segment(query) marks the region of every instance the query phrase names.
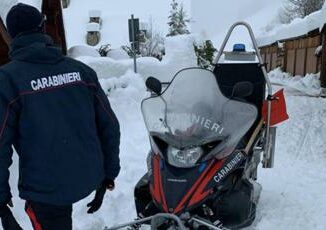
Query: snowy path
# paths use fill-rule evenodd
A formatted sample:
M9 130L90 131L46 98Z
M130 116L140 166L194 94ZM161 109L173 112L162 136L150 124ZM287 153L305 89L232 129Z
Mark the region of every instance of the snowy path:
M324 193L326 187L326 100L316 98L297 96L292 96L289 92L286 96L290 120L278 128L275 168L272 170L260 170L259 179L263 186L263 191L260 204L258 208L257 219L255 225L250 229L259 229L263 230L276 229L303 229L326 229L325 223L326 217L326 197Z
M259 181L263 186L263 190L256 220L253 226L248 229L261 230L288 230L325 229L326 211L326 167L326 100L308 97L294 96L289 92L286 96L290 120L279 127L278 132L275 166L274 170L260 170ZM98 213L91 215L86 215L86 204L92 197L86 199L75 205L74 218L74 230L99 230L105 226L127 221L135 217L133 194L133 186L146 170L145 160L149 147L147 135L140 111L140 101L146 95L143 82L139 77L131 76L123 81L129 81L129 87L113 91L110 96L110 101L120 120L122 131L121 156L122 160L122 171L117 181L117 190L107 195L103 207ZM23 210L23 201L18 200L16 187L17 175L17 158L13 167L11 183L14 192L15 214L26 230L31 230L29 222Z

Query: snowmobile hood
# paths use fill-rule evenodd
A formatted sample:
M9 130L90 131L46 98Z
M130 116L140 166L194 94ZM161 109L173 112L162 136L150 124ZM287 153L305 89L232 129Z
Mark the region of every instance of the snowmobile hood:
M61 51L58 47L54 46L53 40L47 35L39 33L32 33L34 34L21 35L14 39L11 45L10 56L11 60L13 60L34 63L40 63L53 64L58 62L63 59L63 55Z

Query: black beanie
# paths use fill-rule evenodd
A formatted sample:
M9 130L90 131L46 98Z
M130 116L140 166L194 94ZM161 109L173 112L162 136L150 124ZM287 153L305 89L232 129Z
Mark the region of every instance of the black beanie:
M6 20L7 28L8 32L12 38L14 38L18 35L25 32L35 32L39 31L40 32L42 31L43 23L43 16L40 11L36 8L27 4L19 3L11 8L7 16Z

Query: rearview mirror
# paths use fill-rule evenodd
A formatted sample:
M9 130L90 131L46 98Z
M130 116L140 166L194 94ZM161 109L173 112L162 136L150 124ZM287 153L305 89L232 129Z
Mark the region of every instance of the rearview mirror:
M160 95L162 91L162 86L161 82L157 79L153 77L149 77L146 81L146 87L151 91L158 95Z
M244 98L249 96L252 95L253 91L253 87L254 88L252 83L248 81L242 81L244 82L240 82L236 83L234 87L233 88L232 97L237 98Z

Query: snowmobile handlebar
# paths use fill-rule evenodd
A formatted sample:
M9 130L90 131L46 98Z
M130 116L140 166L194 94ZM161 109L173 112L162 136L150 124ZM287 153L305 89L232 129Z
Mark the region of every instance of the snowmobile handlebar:
M128 229L138 229L137 227L139 227L142 225L150 222L151 224L151 229L155 229L156 224L155 223L159 222L161 218L168 220L173 220L175 224L175 228L176 226L178 230L189 230L185 226L182 220L177 216L173 214L164 213L160 213L153 216L148 217L137 220L127 223L108 228L103 229L106 230L117 230L129 227L132 227ZM194 222L203 226L205 226L212 230L229 230L226 228L221 228L206 222L200 219L192 217L188 222ZM135 228L133 228L133 226L138 226Z
M265 137L263 167L266 168L272 168L273 166L273 160L272 152L271 139L270 137L271 133L270 129L271 129L270 123L271 115L271 102L270 98L272 98L273 91L272 89L272 85L268 77L267 71L265 67L264 62L260 53L257 41L256 40L254 33L250 25L246 22L241 21L233 24L230 28L218 52L217 56L214 61L214 64L218 64L222 56L226 46L230 38L232 33L236 27L241 26L245 26L248 31L251 38L252 42L254 48L264 76L268 91L267 102L267 117Z
M186 230L186 228L182 222L180 218L173 214L161 213L160 213L153 216L148 217L137 220L127 223L115 226L108 228L103 229L106 230L115 230L122 229L128 227L136 226L140 226L146 223L151 222L152 227L154 222L155 224L158 219L160 219L164 218L165 219L169 219L175 221L177 227L181 230Z

